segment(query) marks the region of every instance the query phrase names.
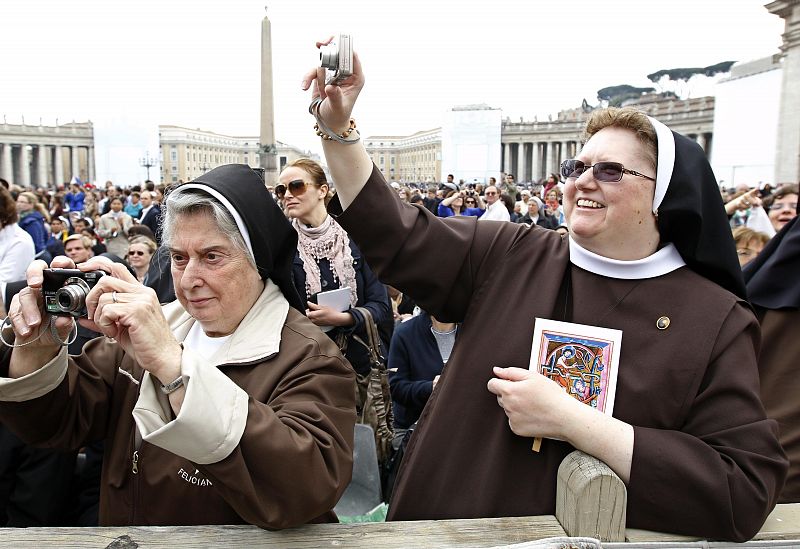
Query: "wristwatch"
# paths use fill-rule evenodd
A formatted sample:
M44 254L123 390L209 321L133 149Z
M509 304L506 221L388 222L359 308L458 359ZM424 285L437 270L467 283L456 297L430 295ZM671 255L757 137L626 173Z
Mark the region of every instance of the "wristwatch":
M168 395L172 393L184 385L184 379L182 374L177 379L165 385L161 385L160 389L164 394Z

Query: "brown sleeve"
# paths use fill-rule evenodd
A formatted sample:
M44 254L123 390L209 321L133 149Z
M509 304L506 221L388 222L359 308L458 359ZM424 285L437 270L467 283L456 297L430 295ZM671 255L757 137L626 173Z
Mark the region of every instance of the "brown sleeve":
M279 529L301 525L330 512L349 483L352 473L355 412L354 372L340 356L320 354L305 359L285 373L268 402L264 403L249 398L247 423L239 444L229 456L216 463L196 466L211 479L216 489L245 522L264 528Z
M22 402L0 402L0 420L24 441L30 445L63 449L77 449L89 442L103 439L106 435L114 384L117 376L117 365L121 363L123 353L114 343L110 343L104 338L99 338L86 344L82 355L75 357L70 355L66 375L61 383L53 390L38 398ZM0 352L0 376L7 376L11 349L3 348Z
M775 504L785 479L788 463L778 441L776 422L767 419L760 399L756 358L759 336L758 325L752 313L743 306L735 305L720 329L707 369L692 403L687 421L680 431L635 427L634 449L628 493L628 522L639 528L665 530L665 523L670 531L714 539L745 541L757 533Z
M521 237L530 237L525 226L505 222L481 221L471 216L436 217L423 207L413 206L402 201L387 185L380 171L374 166L369 181L343 214L337 197L329 205L329 211L345 229L367 258L369 264L383 283L392 285L412 297L421 308L441 320L459 322L463 320L471 300L483 282L490 278L492 270L502 264L503 258ZM550 253L555 253L561 240L555 232L549 238L543 237L544 233L536 233Z

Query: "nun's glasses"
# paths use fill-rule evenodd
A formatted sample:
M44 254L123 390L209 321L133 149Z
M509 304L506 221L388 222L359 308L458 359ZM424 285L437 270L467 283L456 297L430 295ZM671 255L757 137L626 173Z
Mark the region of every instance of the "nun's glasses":
M560 173L565 178L577 178L586 171L592 168L593 176L597 181L606 182L617 182L621 181L623 174L628 174L654 181L655 179L635 171L627 169L620 163L616 162L598 162L593 165L587 165L579 160L571 159L562 162Z

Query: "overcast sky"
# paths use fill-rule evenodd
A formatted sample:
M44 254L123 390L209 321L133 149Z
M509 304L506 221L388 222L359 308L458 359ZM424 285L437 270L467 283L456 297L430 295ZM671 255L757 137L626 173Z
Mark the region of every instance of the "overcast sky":
M645 75L666 68L709 65L722 61L748 61L778 52L784 21L768 12L761 0L502 0L484 1L282 0L267 2L272 24L276 138L300 148L321 151L307 111L309 96L300 90L301 75L319 62L313 41L338 32L351 32L368 80L355 114L362 135L405 134L441 126L444 111L456 105L486 103L514 119L540 117L580 105L583 98L596 105L596 90L616 84L651 85ZM96 128L98 179L111 178L125 186L145 179L145 170L137 165L146 150L157 155L157 124L173 124L231 135L259 135L260 33L264 0L91 0L5 0L0 6L0 111L10 123L45 123L92 120Z

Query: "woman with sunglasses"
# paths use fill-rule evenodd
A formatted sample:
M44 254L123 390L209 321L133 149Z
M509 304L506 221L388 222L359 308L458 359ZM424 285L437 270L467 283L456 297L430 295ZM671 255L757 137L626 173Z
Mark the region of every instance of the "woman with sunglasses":
M127 255L127 262L133 269L136 274L137 280L143 284L148 271L150 262L157 249L157 244L149 238L140 236L131 239Z
M778 442L776 423L766 417L759 395L756 359L758 323L746 302L741 272L715 178L703 150L694 142L634 109L603 109L593 112L585 128L588 138L577 159L566 161L561 170L566 180L564 202L570 237L515 224L459 218L437 219L423 210L402 205L390 192L359 139L351 113L365 80L356 54L353 75L338 85L324 85L324 69L305 74L302 88L312 88L311 110L323 135L322 145L331 174L340 183L329 209L359 245L382 280L408 294L425 310L443 321L462 323L462 331L412 439L396 484L388 519L398 520L491 517L554 514L558 464L574 449L585 451L608 464L627 485L627 526L718 539L747 540L758 531L775 503L787 471L787 460ZM622 331L613 417L571 398L555 382L531 370L531 341L536 317ZM539 452L531 451L533 438L544 437ZM538 299L530 299L531 285L537 287Z
M319 164L309 159L298 159L286 166L280 175L276 191L283 196L284 209L298 235L297 250L293 265L293 279L298 292L305 300L307 317L320 327L345 350L345 355L360 376L367 376L370 370L369 356L365 347L352 338L357 334L366 342L365 322L360 313L352 308L363 307L369 310L378 328L387 351L393 325L393 315L387 292L365 261L361 253L342 228L327 212L326 203L329 193L329 186L324 172ZM349 308L338 310L317 303L318 293L347 288Z

